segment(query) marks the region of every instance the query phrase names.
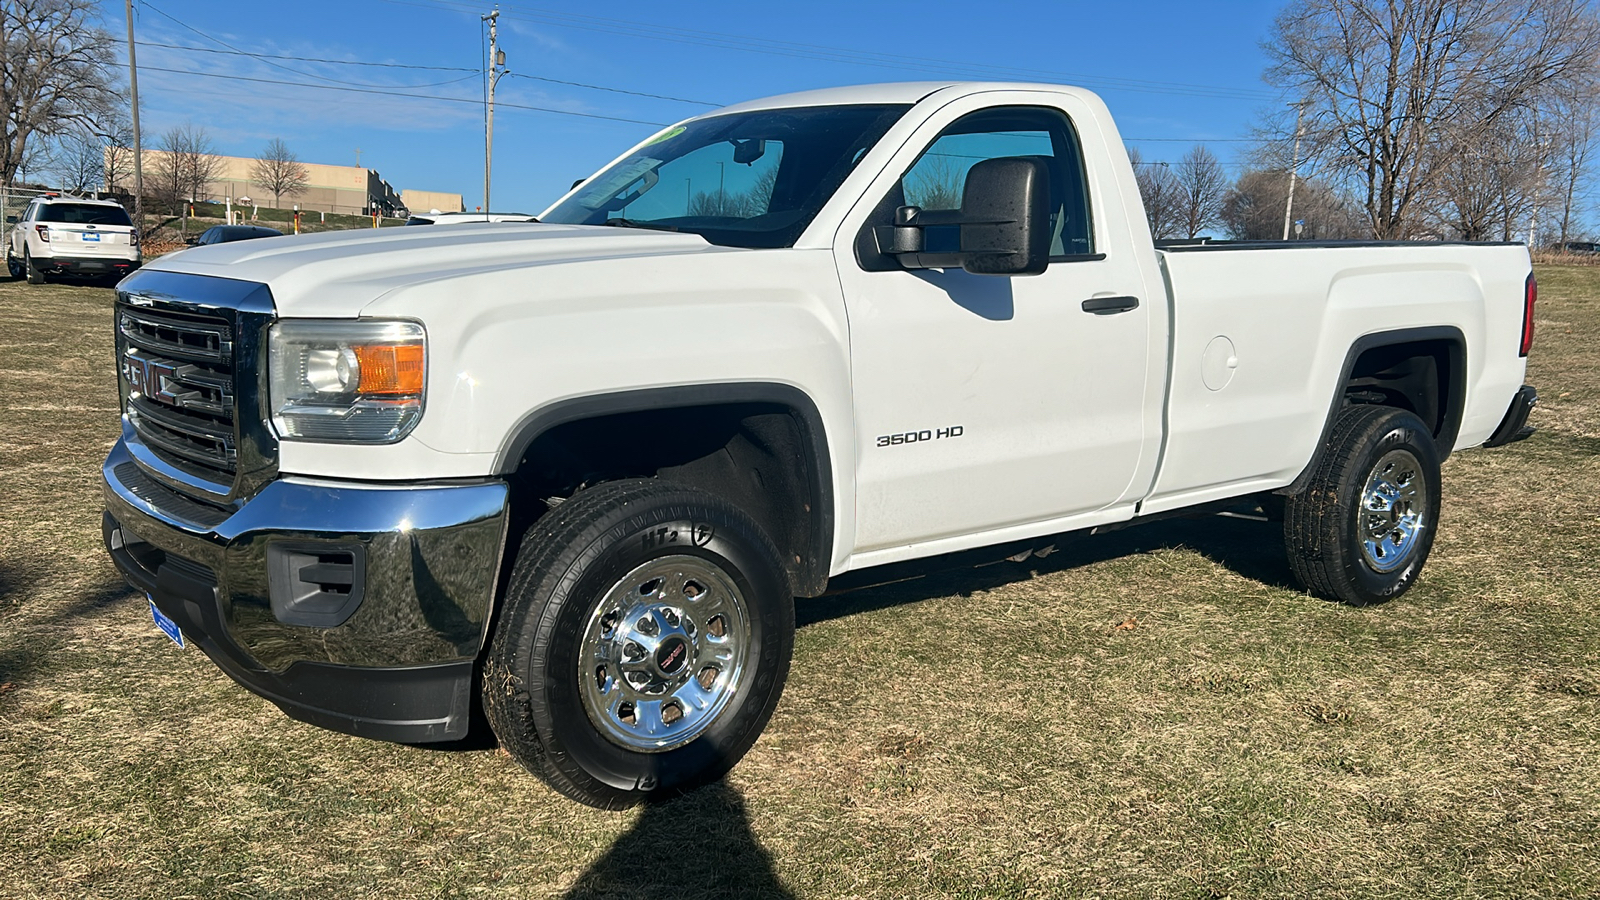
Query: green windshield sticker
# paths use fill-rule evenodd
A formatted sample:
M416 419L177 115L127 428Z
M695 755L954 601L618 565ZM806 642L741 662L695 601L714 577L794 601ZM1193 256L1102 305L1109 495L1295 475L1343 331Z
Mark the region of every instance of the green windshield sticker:
M651 146L671 139L683 133L687 129L683 126L675 126L664 131L656 135L644 143L642 146Z

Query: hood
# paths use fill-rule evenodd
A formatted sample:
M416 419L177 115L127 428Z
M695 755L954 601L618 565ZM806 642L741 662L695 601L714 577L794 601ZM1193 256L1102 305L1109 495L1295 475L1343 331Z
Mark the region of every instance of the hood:
M393 227L267 238L192 248L163 256L146 264L145 269L220 277L268 284L279 315L302 317L354 317L368 304L398 287L485 271L537 266L565 261L719 251L698 235L610 227L520 223L492 223L472 225Z

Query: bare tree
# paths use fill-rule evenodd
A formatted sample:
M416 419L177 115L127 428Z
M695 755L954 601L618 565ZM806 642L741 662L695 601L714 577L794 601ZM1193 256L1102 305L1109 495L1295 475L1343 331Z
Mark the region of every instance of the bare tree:
M770 212L771 195L776 183L777 167L771 166L759 174L749 190L730 193L724 191L696 193L690 203L687 212L691 216L716 216L750 218Z
M282 139L272 138L252 167L250 176L252 181L273 195L275 208L281 208L281 195L295 196L304 192L309 176L308 170Z
M1450 161L1496 132L1515 110L1534 108L1555 86L1591 80L1600 54L1600 21L1588 0L1303 0L1280 13L1265 47L1273 61L1267 79L1306 103L1308 149L1326 172L1349 184L1359 197L1373 234L1380 238L1408 238L1425 227L1427 205L1437 201Z
M5 0L0 3L0 108L4 114L4 133L0 148L0 179L10 182L30 159L30 142L52 139L93 121L119 102L114 79L115 44L111 35L97 25L99 4L93 0Z
M1190 238L1196 237L1204 230L1220 221L1220 215L1229 187L1229 179L1217 158L1203 145L1196 145L1180 160L1173 173L1180 190L1177 200L1180 229Z
M182 229L186 235L189 203L206 198L208 185L220 172L222 161L215 153L213 142L204 128L188 123L168 129L159 140L157 152L147 156L153 156L154 177L146 182L154 185L155 196L182 217Z
M103 182L104 170L104 155L102 139L89 127L80 126L58 137L55 142L55 152L51 168L57 186L69 192L80 193L98 189Z
M1170 239L1177 236L1182 225L1182 187L1167 162L1146 162L1137 148L1129 146L1128 153L1134 168L1137 182L1152 236L1156 240Z
M134 162L132 146L132 129L125 119L119 118L103 132L104 144L103 172L102 181L107 191L120 191L124 193L131 193L130 186L125 184L132 178Z
M1233 239L1275 241L1281 239L1283 218L1288 192L1288 171L1280 168L1261 168L1244 172L1227 195L1219 218ZM1357 238L1367 233L1361 214L1354 206L1316 179L1301 179L1296 186L1295 219L1302 224L1296 236L1308 240L1339 240Z
M113 164L122 165L121 174L125 175L131 171L131 151L126 150L132 131L117 110L97 119L76 125L58 136L51 143L49 170L54 177L55 185L71 192L84 192L102 189L111 190L119 170ZM124 152L114 155L109 148L113 144L120 144Z
M1555 191L1555 204L1558 211L1559 244L1563 247L1573 239L1578 225L1579 207L1587 201L1592 180L1591 162L1597 134L1600 130L1600 113L1595 109L1600 93L1592 84L1560 94L1556 106L1557 129L1553 159L1554 170L1552 180Z
M1453 148L1437 165L1437 202L1430 205L1430 216L1438 233L1470 241L1509 240L1532 218L1535 210L1545 205L1551 186L1548 172L1554 157L1554 143L1536 110L1517 110L1497 118L1494 128L1478 129L1477 140Z
M967 168L955 162L949 155L930 152L920 160L903 183L906 204L925 209L940 210L958 209L961 203Z

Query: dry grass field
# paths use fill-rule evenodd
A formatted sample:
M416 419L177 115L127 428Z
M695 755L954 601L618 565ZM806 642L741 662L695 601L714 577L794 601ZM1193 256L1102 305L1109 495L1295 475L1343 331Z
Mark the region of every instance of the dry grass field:
M1165 522L1071 543L1061 553L804 602L792 679L771 728L727 782L669 804L604 814L562 800L494 750L439 751L368 742L300 725L232 683L199 653L169 644L100 550L98 466L117 429L108 289L0 282L0 897L726 897L1594 897L1600 894L1600 268L1542 267L1539 333L1529 376L1543 394L1535 438L1501 450L1459 453L1446 464L1444 523L1419 587L1388 606L1353 610L1312 599L1292 588L1275 527L1231 517Z

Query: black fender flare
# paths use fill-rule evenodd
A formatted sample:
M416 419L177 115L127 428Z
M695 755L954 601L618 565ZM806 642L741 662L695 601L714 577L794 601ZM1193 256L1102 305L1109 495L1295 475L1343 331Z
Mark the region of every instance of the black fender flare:
M577 421L617 414L669 409L756 403L784 407L794 416L810 465L804 476L813 500L809 514L810 559L804 560L796 588L802 596L818 596L825 590L831 565L835 525L832 465L824 423L815 402L800 388L776 382L734 382L624 390L561 400L538 408L523 416L508 432L495 459L493 472L504 476L515 472L528 449L541 435L555 427Z
M1439 430L1435 437L1441 462L1448 458L1459 434L1465 399L1468 356L1468 345L1463 332L1455 326L1428 326L1400 329L1363 335L1354 341L1346 355L1337 380L1334 384L1323 429L1312 457L1293 482L1275 493L1292 494L1304 492L1327 445L1334 421L1343 406L1344 390L1360 357L1371 349L1402 344L1426 342L1444 342L1450 351L1450 360L1447 403Z

